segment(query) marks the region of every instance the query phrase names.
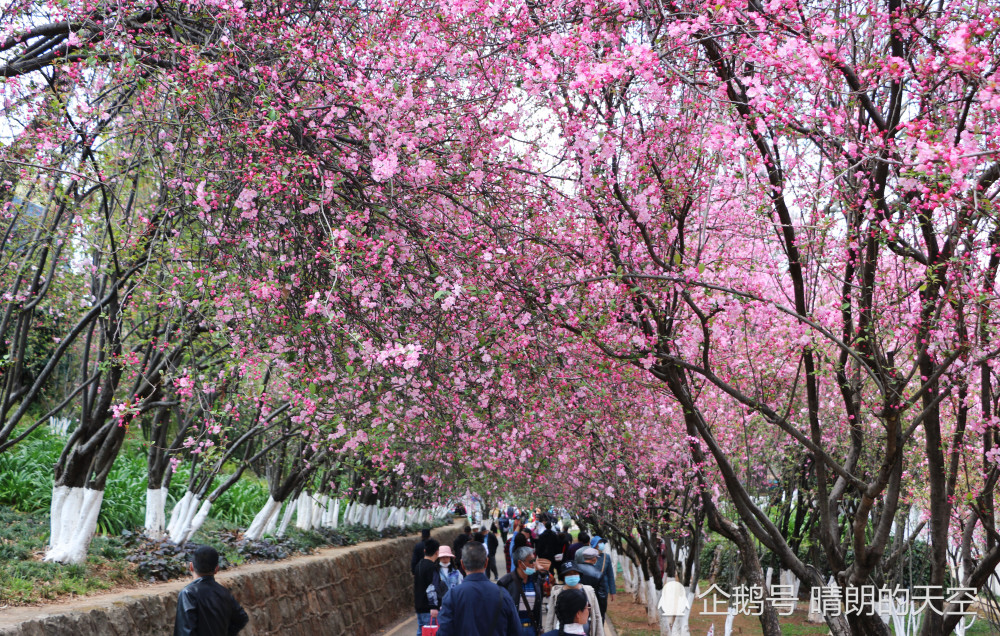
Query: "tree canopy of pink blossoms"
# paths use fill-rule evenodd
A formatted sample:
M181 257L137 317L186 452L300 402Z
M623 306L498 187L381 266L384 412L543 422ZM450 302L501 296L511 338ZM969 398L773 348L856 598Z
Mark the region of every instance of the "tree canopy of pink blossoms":
M741 2L383 0L375 3L200 0L150 4L21 0L0 18L0 73L3 77L2 207L0 449L8 448L48 410L78 413L82 423L57 467L57 486L98 493L133 419L168 450L151 460L150 482L169 480L168 461L204 461L191 497L217 497L215 462L271 463L276 500L308 486L384 503L444 501L467 492L565 506L648 565L651 531L698 548L706 527L736 544L745 580L762 585L766 566L789 570L809 585L897 584L917 542L926 547L929 586L982 588L1000 563L994 490L1000 475L996 328L1000 227L994 205L1000 192L1000 8L987 2L745 0ZM827 616L831 634L889 634L878 616ZM928 636L955 630L957 600L934 599L921 629ZM765 634L780 634L775 608L767 602L760 621Z

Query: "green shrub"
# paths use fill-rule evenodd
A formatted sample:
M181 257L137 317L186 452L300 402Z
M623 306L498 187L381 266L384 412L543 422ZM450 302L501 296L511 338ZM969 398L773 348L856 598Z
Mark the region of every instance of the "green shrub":
M266 504L269 494L268 488L265 482L251 476L245 476L217 499L212 508L212 516L229 522L243 528L248 528L255 516Z

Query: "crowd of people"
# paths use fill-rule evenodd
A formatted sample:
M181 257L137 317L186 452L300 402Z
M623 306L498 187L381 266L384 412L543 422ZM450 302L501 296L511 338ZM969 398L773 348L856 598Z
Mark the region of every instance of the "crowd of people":
M609 596L612 600L616 592L615 571L604 538L580 531L574 540L567 525L554 516L537 511L533 516L522 516L510 507L506 512L496 511L484 522L475 526L467 525L451 546L442 545L425 530L421 541L414 546L411 568L414 576L414 605L417 616L417 636L422 636L423 626L438 625L437 636L561 636L565 634L603 636ZM506 569L505 575L498 575L497 552L502 547Z

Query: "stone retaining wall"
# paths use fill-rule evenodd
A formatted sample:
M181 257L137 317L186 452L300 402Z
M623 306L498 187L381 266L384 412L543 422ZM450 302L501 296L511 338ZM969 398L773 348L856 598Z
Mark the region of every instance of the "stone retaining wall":
M230 589L249 614L250 623L240 636L293 635L368 636L412 612L413 584L409 567L412 548L418 537L413 536L321 551L319 554L293 558L284 562L243 566L230 573L220 573L218 580ZM0 611L0 636L28 636L57 635L100 636L173 635L177 592L190 581L179 581L104 599L100 596L75 600L72 609L59 605L18 609L31 611L28 619L12 624ZM462 523L434 530L432 535L444 544L450 545L461 529Z

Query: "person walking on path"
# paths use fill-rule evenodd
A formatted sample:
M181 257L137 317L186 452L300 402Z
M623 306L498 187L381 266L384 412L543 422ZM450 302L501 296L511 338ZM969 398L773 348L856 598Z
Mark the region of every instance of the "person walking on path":
M414 576L414 607L417 617L417 636L421 636L422 627L431 624L431 619L437 617L439 605L434 586L434 575L439 567L436 562L441 544L435 539L429 538L424 543L424 557L417 565ZM430 590L435 598L428 594Z
M491 583L485 574L488 558L485 547L481 543L470 542L463 548L462 559L467 575L462 584L451 590L444 597L438 617L439 625L438 636L520 636L521 628L516 607L509 593L503 588Z
M563 580L563 584L554 586L549 597L549 611L543 615L542 630L548 632L559 627L560 623L557 619L558 614L555 609L558 604L560 596L563 592L570 590L583 590L592 609L588 618L589 624L586 629L586 633L590 636L605 636L605 632L596 592L592 586L583 584L577 564L571 561L560 566L560 575Z
M415 575L417 565L424 557L424 542L431 537L431 531L428 527L421 530L421 540L414 546L411 558L411 572Z
M488 562L487 577L491 574L494 579L499 579L496 563L496 552L500 542L494 533L489 532L486 524L483 524L474 539L481 543L486 547L489 561Z
M554 561L555 556L560 550L560 540L558 534L552 530L552 522L547 519L544 523L544 529L535 542L535 548L539 558L545 559L551 562Z
M550 593L550 585L548 573L549 562L537 558L533 548L525 546L517 549L514 554L515 569L500 579L497 584L507 590L516 603L521 624L521 636L539 636L541 632L541 617L544 598Z
M440 546L437 560L438 568L435 572L433 581L436 591L436 600L440 606L439 601L443 599L447 592L461 584L464 578L462 575L457 562L451 549L447 546Z
M465 544L473 538L472 529L470 525L466 525L463 530L463 533L457 536L454 540L452 546L454 555L461 555ZM464 571L463 574L467 574Z
M593 548L588 547L578 550L575 561L584 583L593 587L597 595L602 620L606 620L606 616L608 599L608 593L607 584L600 571L596 566L596 561L599 555L598 551Z
M511 523L509 517L505 515L500 517L498 522L499 528L501 535L503 544L506 545L508 538L508 532Z
M570 589L561 594L555 607L555 611L559 620L560 628L547 632L542 636L554 636L587 635L586 626L588 622L600 624L600 621L590 620L590 613L593 607L588 601L586 595L580 590Z
M564 556L564 560L574 560L577 552L589 545L590 538L589 534L584 531L580 531L577 537L577 541L571 544L568 548Z
M607 551L607 544L606 540L599 536L594 536L591 540L591 547L597 549L599 554L595 563L595 567L599 572L604 583L606 591L612 601L614 600L616 593L616 576L615 567Z
M196 579L178 593L174 636L235 636L249 623L249 617L230 591L215 581L215 576L219 570L219 553L210 546L201 546L195 550L189 567Z

